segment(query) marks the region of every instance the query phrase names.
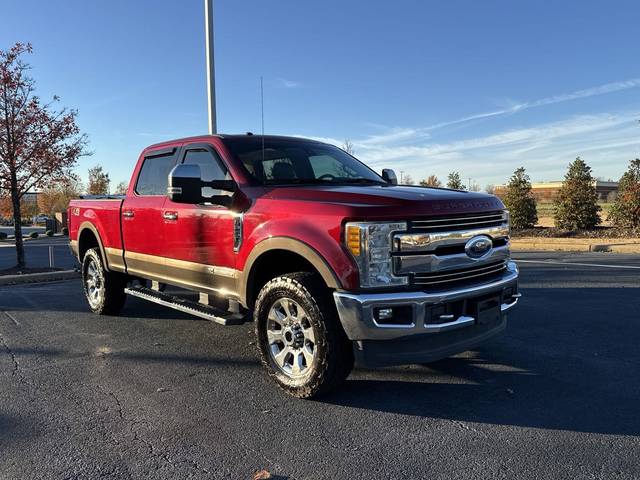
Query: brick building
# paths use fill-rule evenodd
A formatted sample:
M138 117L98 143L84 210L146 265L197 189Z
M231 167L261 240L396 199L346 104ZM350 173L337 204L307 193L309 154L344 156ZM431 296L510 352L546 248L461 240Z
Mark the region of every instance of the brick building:
M553 182L548 182L532 183L532 193L538 202L550 202L554 200L563 183L562 181L555 181ZM618 190L618 182L604 181L597 180L593 182L598 196L598 200L603 201L613 201ZM507 185L497 185L494 192L498 197L505 193Z

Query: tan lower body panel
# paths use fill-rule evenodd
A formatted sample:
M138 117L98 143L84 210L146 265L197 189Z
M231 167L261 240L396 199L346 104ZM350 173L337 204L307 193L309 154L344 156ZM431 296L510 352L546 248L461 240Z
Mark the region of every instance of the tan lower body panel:
M156 280L158 277L161 278L165 275L165 261L164 257L154 256L136 252L126 251L124 255L127 273L145 278Z
M127 273L147 279L154 280L192 290L224 297L238 298L237 282L239 274L236 269L225 267L221 267L174 259L126 251L124 256L127 268Z
M109 247L104 248L109 269L120 272L125 272L125 265L123 255L123 250Z

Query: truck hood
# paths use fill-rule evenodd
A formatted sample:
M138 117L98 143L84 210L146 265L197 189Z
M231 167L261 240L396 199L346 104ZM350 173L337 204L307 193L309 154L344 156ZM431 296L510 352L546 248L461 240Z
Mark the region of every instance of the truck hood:
M369 214L388 214L399 208L403 215L409 214L432 214L465 213L504 209L502 202L495 196L481 193L432 188L405 186L362 185L351 185L323 186L280 187L267 190L263 192L263 197L272 200L280 200L310 202L319 202L329 205L339 205L353 209L360 213L365 211Z

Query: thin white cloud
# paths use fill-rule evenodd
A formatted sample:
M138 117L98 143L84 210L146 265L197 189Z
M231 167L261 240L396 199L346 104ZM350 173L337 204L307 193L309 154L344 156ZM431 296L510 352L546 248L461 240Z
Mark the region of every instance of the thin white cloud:
M562 178L567 164L578 155L583 155L598 176L618 178L626 166L626 161L640 155L640 127L637 123L640 111L614 114L581 115L558 121L541 124L525 128L509 129L485 136L468 138L445 143L426 142L419 129L392 129L389 133L368 137L362 140L351 139L356 156L375 169L392 168L405 171L417 179L433 174L443 178L452 170L459 170L465 178L470 177L482 184L505 182L517 166L525 166L534 180L546 180ZM315 139L339 146L344 142L334 138L323 137ZM416 142L413 146L405 143L412 139Z
M277 86L284 88L291 89L300 88L304 86L303 83L296 81L288 79L282 78L278 78L277 81Z
M449 121L439 123L429 126L424 129L428 131L481 119L511 114L532 108L544 106L607 94L640 87L640 78L634 78L626 80L614 82L576 91L571 93L561 94L522 103L515 103L507 108L486 112L476 114Z

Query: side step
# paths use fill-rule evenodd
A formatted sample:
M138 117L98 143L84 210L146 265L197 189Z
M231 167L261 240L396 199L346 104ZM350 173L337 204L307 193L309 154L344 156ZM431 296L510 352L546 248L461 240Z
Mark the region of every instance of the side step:
M177 310L215 322L222 325L238 325L245 322L245 318L244 314L227 312L219 309L196 302L175 297L149 288L139 286L125 287L125 293L132 296L139 298Z

